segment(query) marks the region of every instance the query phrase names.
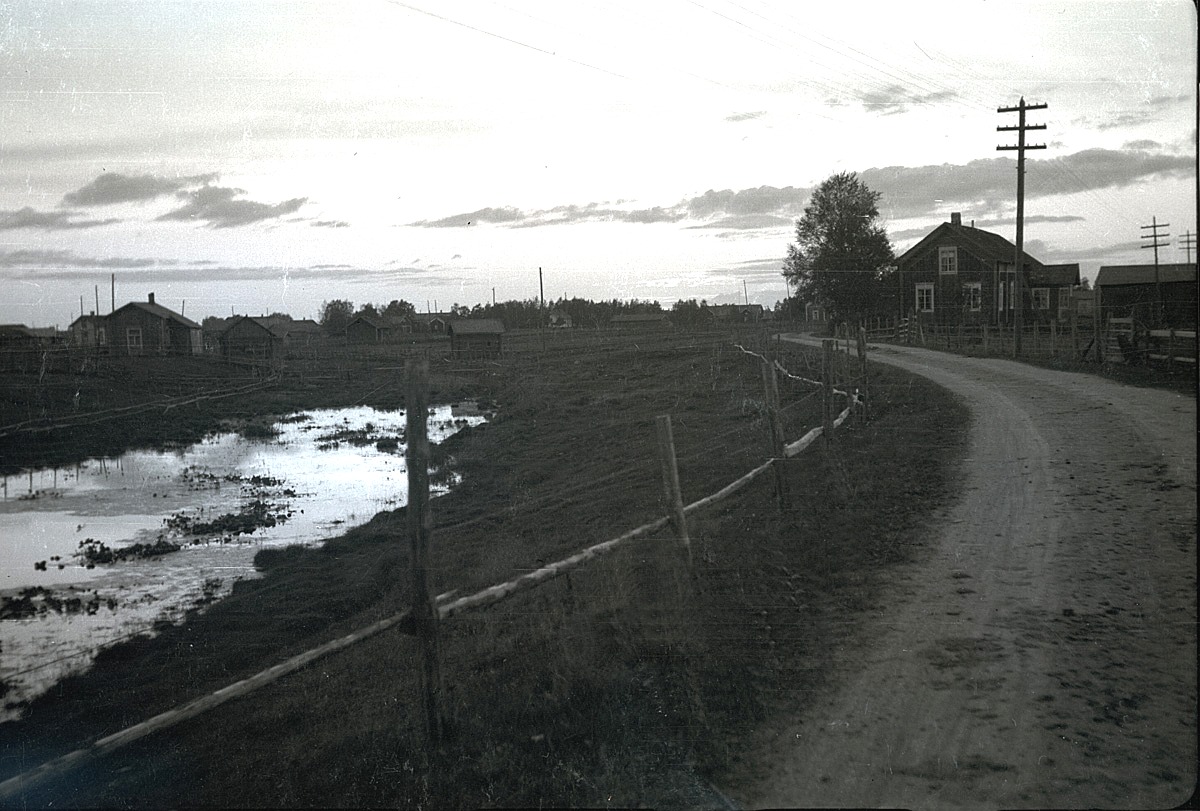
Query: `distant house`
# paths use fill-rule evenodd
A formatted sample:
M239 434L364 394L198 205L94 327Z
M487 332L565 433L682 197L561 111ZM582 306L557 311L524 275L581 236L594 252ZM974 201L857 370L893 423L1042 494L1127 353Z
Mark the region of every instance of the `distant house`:
M437 334L447 334L449 323L456 317L449 313L416 313L410 317L413 332Z
M1016 273L1014 267L1015 246L1003 236L962 224L960 213L952 213L950 222L942 223L897 259L896 265L900 299L897 303L901 316L912 312L935 323L951 325L1014 324L1016 312ZM1069 311L1071 286L1079 284L1079 265L1046 265L1023 251L1022 266L1022 318L1025 323L1056 320Z
M450 338L452 355L461 357L463 356L494 358L502 356L504 326L498 319L455 319L448 324L447 329Z
M548 316L548 326L553 329L569 329L574 326L572 316L566 313L558 310L552 310Z
M756 323L765 319L765 308L760 304L723 304L721 305L707 305L706 309L711 313L716 321L730 323Z
M284 342L284 336L272 329L269 319L242 316L234 319L221 334L220 339L221 354L225 359L258 362L271 362L277 358Z
M68 328L69 341L73 346L97 348L107 346L107 317L93 314L78 317Z
M108 339L112 353L129 355L168 354L198 354L203 350L202 326L161 305L155 303L154 294L150 293L146 302L130 302L107 316L109 332Z
M609 324L611 328L626 330L646 330L669 329L672 325L667 313L649 313L647 314L628 314L614 315L610 320Z
M347 343L354 344L372 344L381 343L390 332L389 327L374 319L360 315L351 320L345 329Z
M1131 265L1101 266L1095 285L1100 317L1105 321L1109 318L1132 318L1150 326L1155 323L1160 288L1163 302L1163 323L1172 327L1193 328L1197 325L1197 265L1184 263L1159 264L1156 282L1154 265Z

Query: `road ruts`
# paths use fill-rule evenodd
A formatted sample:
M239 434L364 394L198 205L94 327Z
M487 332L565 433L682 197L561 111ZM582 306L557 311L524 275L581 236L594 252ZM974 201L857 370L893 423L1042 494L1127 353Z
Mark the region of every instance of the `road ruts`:
M871 613L855 619L851 641L838 651L832 685L795 717L777 719L752 754L758 778L727 789L744 807L1075 808L1170 808L1186 800L1195 786L1197 753L1196 592L1196 399L1164 391L1131 387L1087 375L1057 372L1004 360L967 358L913 348L878 346L871 357L927 377L965 398L973 413L963 497L945 515L929 517L934 549L927 558L899 570Z

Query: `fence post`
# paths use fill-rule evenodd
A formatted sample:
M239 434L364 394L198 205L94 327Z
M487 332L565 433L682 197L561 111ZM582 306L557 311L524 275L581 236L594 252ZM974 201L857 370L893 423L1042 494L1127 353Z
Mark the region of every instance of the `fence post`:
M406 426L407 430L406 462L408 483L407 526L410 542L410 565L412 577L412 614L423 657L423 683L428 737L432 746L440 744L443 734L441 710L439 704L442 691L439 660L438 619L429 575L432 526L429 490L429 470L430 452L427 428L428 410L428 359L414 359L407 360Z
M831 340L822 340L822 404L823 436L826 443L832 442L834 428L833 405L833 383L832 378L833 356L833 346Z
M777 499L780 510L785 511L790 507L789 503L784 465L785 453L784 449L785 441L779 409L779 396L776 370L771 360L764 360L763 365L764 396L767 406L768 426L770 434L772 465L775 474Z
M692 572L692 558L678 472L671 420L669 415L656 416L656 431L658 451L663 478L665 502L677 540L687 564L689 576Z
M1050 324L1050 353L1053 357L1057 355L1057 348L1058 338L1057 321L1052 321Z
M860 327L858 339L858 355L860 363L860 371L862 396L860 402L860 419L865 424L869 418L869 381L867 357L867 340L865 327Z
M1173 327L1168 327L1168 334L1167 357L1168 372L1172 373L1174 372L1175 362L1175 350L1174 346L1175 342L1175 331Z

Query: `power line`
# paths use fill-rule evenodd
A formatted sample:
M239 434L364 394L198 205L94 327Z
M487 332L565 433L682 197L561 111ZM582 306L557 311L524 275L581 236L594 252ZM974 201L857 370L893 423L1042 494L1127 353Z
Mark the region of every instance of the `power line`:
M1163 310L1163 299L1159 268L1159 257L1158 248L1167 247L1168 243L1159 243L1159 237L1169 237L1170 233L1159 234L1159 229L1169 227L1169 223L1157 224L1156 217L1152 217L1152 224L1140 226L1142 230L1150 230L1150 234L1142 234L1140 238L1152 240L1150 244L1142 245L1141 248L1152 248L1154 252L1154 273L1156 296L1156 306L1157 312L1155 316L1156 325L1161 325Z

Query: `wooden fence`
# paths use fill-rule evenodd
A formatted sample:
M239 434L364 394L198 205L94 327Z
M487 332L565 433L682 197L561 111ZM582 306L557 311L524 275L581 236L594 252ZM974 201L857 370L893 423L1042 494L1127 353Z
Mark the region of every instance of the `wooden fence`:
M755 480L773 471L779 508L788 510L790 502L782 467L785 460L796 456L823 438L826 447L833 449L838 429L851 417L868 418L866 329L859 329L857 336L823 340L820 379L793 374L778 360L736 345L744 354L758 359L762 368L772 457L719 490L686 506L682 501L670 416L661 414L655 421L656 447L663 479L663 505L667 514L567 557L476 593L453 599L453 591L433 596L428 573L432 528L429 506L428 359L415 357L406 363L407 395L407 451L408 483L407 530L411 550L412 604L408 609L286 660L256 674L45 763L29 771L0 782L0 801L10 801L39 783L256 690L333 653L396 627L418 637L422 654L422 675L427 734L432 743L440 740L443 729L439 651L439 624L465 612L486 607L556 578L635 541L670 527L681 555L675 556L689 572L684 581L692 582L688 519L740 491ZM823 423L793 442L786 442L781 429L778 375L821 389ZM838 413L834 398L844 399L845 407ZM857 358L852 356L851 343L857 348Z

